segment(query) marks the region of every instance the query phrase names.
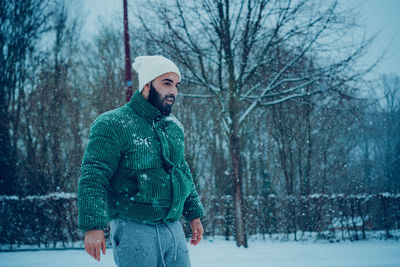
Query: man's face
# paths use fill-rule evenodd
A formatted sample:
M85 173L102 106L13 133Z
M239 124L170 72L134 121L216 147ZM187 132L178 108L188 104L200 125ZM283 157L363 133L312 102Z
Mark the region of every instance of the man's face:
M174 73L167 73L158 77L149 84L149 89L148 98L147 98L150 103L159 109L162 114L166 116L170 115L175 99L177 95L177 88L179 85L179 76Z

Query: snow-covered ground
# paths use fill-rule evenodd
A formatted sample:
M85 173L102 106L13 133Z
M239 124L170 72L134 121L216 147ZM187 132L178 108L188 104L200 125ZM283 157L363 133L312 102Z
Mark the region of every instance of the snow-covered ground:
M249 242L249 249L237 248L234 241L226 241L222 239L204 240L196 247L189 245L192 267L237 267L241 266L248 267L268 266L275 267L283 266L308 267L325 267L342 266L351 267L355 266L372 267L400 267L400 241L379 241L375 240L367 241L331 243L321 241L315 242L308 241L304 242L287 242L254 240ZM25 252L12 252L0 253L0 267L7 267L38 266L43 267L105 267L115 266L112 255L112 251L110 247L99 263L88 256L84 250L31 251Z

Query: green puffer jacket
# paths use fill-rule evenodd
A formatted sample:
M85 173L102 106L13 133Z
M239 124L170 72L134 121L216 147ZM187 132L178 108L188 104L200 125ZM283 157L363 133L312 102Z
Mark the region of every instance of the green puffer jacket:
M115 218L123 218L150 224L154 224L164 221L174 221L179 219L182 214L189 220L204 216L204 211L197 192L194 185L190 171L184 157L184 137L183 128L179 121L173 116L164 116L136 91L129 102L124 106L100 115L91 126L88 143L84 154L78 188L79 228L84 231L95 229L104 229L109 221Z

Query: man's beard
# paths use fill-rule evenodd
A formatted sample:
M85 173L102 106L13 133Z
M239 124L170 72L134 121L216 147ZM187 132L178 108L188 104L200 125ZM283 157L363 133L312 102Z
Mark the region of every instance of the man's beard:
M175 96L171 94L170 95L166 95L163 99L162 97L155 88L152 83L151 81L150 83L150 89L148 99L149 103L150 103L158 109L163 115L168 116L170 115L172 108L173 104L169 105L171 104L164 103L167 97L172 97L175 101Z

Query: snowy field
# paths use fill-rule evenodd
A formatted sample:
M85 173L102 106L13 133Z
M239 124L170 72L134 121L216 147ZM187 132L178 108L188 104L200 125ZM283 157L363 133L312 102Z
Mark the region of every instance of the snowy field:
M268 266L275 267L284 266L303 267L325 267L342 266L351 267L355 266L372 267L400 267L400 241L378 241L374 240L368 241L331 243L319 241L296 242L264 241L260 240L250 241L248 249L236 247L234 241L219 240L204 240L196 247L189 245L192 267L237 267L241 266L250 267ZM0 267L7 267L37 266L44 267L105 267L115 266L112 255L112 251L110 247L99 263L88 256L84 250L31 251L27 252L12 252L0 253Z

